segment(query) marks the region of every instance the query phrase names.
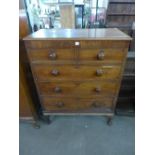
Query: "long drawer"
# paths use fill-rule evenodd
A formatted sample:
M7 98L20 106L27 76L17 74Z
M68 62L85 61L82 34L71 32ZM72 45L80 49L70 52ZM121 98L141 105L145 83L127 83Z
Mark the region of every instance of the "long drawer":
M122 61L124 57L124 53L125 55L124 49L119 48L114 49L110 48L100 49L87 49L89 48L83 49L78 49L78 51L77 51L73 49L58 49L47 48L43 49L34 49L28 50L29 57L31 61L51 61L49 62L56 61L69 60L74 60L78 58L80 61L84 60L89 61L89 60L93 61L97 61L112 62L112 63L117 62L122 62Z
M95 96L101 95L102 97L105 96L115 96L117 88L118 88L118 83L114 82L110 82L100 81L102 82L95 81L89 82L85 82L79 81L81 82L42 82L38 83L39 91L40 89L40 94L46 96L46 95L53 96L61 97L66 96L80 96L97 95Z
M116 40L27 40L26 42L25 40L26 47L31 49L48 48L65 48L63 49L73 48L77 47L76 43L78 43L78 47L85 48L127 48L129 43L126 39L126 41Z
M88 99L84 98L71 98L67 99L63 98L56 98L46 97L42 97L42 103L44 107L45 110L48 111L65 111L63 110L67 111L74 110L94 109L98 110L96 109L107 108L112 108L113 104L113 98L104 98L100 99L86 98Z
M88 65L81 65L77 66L71 65L58 65L40 64L33 64L33 70L36 77L35 78L39 81L49 81L53 80L56 81L67 80L71 81L84 80L98 80L109 79L116 80L120 78L120 76L121 66L103 65L102 66L100 65L96 66L92 65L86 66Z

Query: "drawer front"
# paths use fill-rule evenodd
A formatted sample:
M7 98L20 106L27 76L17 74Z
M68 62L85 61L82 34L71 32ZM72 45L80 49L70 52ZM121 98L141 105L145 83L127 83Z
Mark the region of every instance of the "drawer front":
M85 48L128 48L129 42L130 41L110 40L28 40L24 42L26 43L25 44L27 48L33 49L37 48L35 49L44 48L67 48L65 49L78 47Z
M129 42L124 40L125 41L115 40L94 40L90 41L86 40L84 41L80 41L80 47L83 48L128 48Z
M76 66L66 65L56 65L38 64L33 64L33 70L35 74L38 81L46 81L55 80L53 81L59 80L57 81L66 80L74 81L81 80L95 80L110 79L114 80L115 79L119 79L120 77L121 66L87 66L81 65L77 67Z
M75 54L74 49L53 49L48 48L46 49L34 49L28 50L29 57L31 61L52 61L50 62L57 60L73 60L75 56Z
M102 97L105 96L115 96L116 91L118 86L118 84L114 82L103 82L105 81L97 82L93 81L91 82L46 82L38 83L39 88L41 96L42 95L59 96L71 96L73 95L78 96L96 95L96 96L101 95Z
M61 98L57 99L58 98L43 97L42 100L43 105L45 110L48 111L62 111L79 110L85 110L94 109L98 110L96 109L107 108L112 108L113 102L113 98L96 99L78 99L72 98L66 99L62 98L61 100Z
M107 48L103 48L101 49L80 49L79 52L79 56L80 60L86 60L90 61L88 60L94 61L92 60L97 61L103 61L108 63L121 62L122 62L125 57L126 52L125 54L124 49L118 48L119 49L115 48L117 49Z
M122 61L125 56L125 54L124 49L115 49L108 48L104 49L80 49L77 51L79 55L78 55L79 60L94 61L103 61L108 63L113 62L111 63L118 62L122 62ZM77 59L77 54L74 49L53 49L48 48L46 49L34 49L28 50L29 57L31 61L54 61L69 60L73 60Z
M75 48L75 42L72 40L28 40L30 41L25 41L25 44L27 48L34 49L50 48L67 48L65 49L71 48Z

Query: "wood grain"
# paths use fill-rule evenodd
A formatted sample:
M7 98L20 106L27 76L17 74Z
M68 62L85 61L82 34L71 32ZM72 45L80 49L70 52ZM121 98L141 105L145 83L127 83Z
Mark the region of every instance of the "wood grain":
M33 79L29 63L27 54L24 43L23 38L24 37L30 33L27 16L25 10L19 10L19 114L20 120L29 121L33 123L38 119L37 111L36 107L37 107L35 103L37 103L36 101L35 86L33 82ZM24 1L19 1L22 2Z
M68 111L73 110L92 109L98 109L102 107L110 108L112 104L113 99L112 98L96 99L86 98L88 99L79 99L73 98L65 99L57 98L43 97L42 100L42 102L44 106L45 110L52 110L50 111L60 110L58 111L64 110Z
M74 79L75 81L80 80L92 80L115 79L119 79L120 75L121 67L119 66L114 66L110 65L104 66L91 66L81 65L78 67L70 65L55 65L37 64L33 64L33 69L36 77L38 81L57 81L68 80L72 80ZM51 73L54 71L58 71L58 75L55 75ZM97 75L97 72L98 70L102 72L101 75Z
M97 49L104 48L102 49L107 48L127 48L128 42L128 40L123 41L123 42L119 40L80 40L76 39L68 40L62 39L56 40L58 39L52 40L37 40L31 39L33 40L25 40L26 47L29 49L39 49L50 48L55 49L59 48L68 49L75 49L76 46L75 45L76 42L79 42L80 48L90 48L88 49L97 48Z
M62 97L67 96L69 97L73 95L76 96L88 96L93 95L97 97L110 96L114 96L117 89L117 85L119 85L115 82L99 81L92 81L91 83L89 82L44 82L38 83L39 88L40 92L41 95L45 96L49 96Z
M107 63L111 62L112 63L121 63L124 57L124 49L118 48L106 48L96 49L98 48L90 49L80 48L79 51L79 59L83 61L103 61ZM31 61L51 61L49 62L57 61L61 61L66 60L68 61L77 59L76 58L74 49L58 49L46 48L44 49L32 49L28 50L28 53ZM99 54L102 52L104 55L102 59L99 59ZM50 58L51 53L52 55L53 53L57 56L54 58L51 56Z
M108 116L113 116L119 91L126 58L127 52L131 38L117 29L95 29L89 30L61 29L59 30L42 30L32 34L24 38L33 74L38 92L44 115L52 114L59 113L57 114L70 113L87 113L91 114L98 113Z
M19 88L19 93L20 91L19 98L19 113L20 117L31 117L29 118L33 119L32 108L31 109L31 104L33 104L31 97L28 91L27 84L26 86L26 81L23 69L21 64L20 63L19 73L20 73Z
M22 39L30 33L30 30L28 25L28 21L26 13L27 12L23 9L24 10L20 10L19 13L19 39Z

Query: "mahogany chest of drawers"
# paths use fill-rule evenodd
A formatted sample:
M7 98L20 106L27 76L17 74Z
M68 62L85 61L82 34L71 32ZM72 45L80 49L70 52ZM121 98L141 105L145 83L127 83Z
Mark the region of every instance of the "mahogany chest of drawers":
M131 38L119 30L114 28L115 29L61 29L55 30L43 29L24 38L31 67L33 75L42 107L44 115L76 114L99 115L103 115L109 118L108 123L114 114L117 98L119 92L121 80L129 44Z

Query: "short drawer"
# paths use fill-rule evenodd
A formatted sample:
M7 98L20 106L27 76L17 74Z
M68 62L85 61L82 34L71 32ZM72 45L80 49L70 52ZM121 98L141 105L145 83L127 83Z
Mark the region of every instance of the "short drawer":
M80 41L80 47L83 48L127 48L129 44L129 43L128 41L116 40L82 40L84 41Z
M113 65L105 66L107 65L100 66L102 65L97 66L93 66L79 65L78 67L71 65L57 65L39 64L33 64L33 71L35 74L37 80L40 81L48 81L52 80L56 81L67 80L71 81L84 80L96 80L109 79L116 80L114 79L119 79L120 77L121 66L111 66Z
M44 97L42 99L42 103L44 107L45 110L48 111L65 111L80 110L84 110L97 109L101 110L103 108L112 108L113 104L113 98L108 98L96 99L92 99L88 98L88 99L83 98L85 99L68 98L70 99L58 98L60 99L56 98Z
M75 46L75 41L71 40L27 40L29 41L25 41L25 44L28 49L37 49L52 48L66 48L66 49L70 48L74 48Z
M81 82L42 82L38 83L38 85L40 92L41 95L60 96L73 96L71 95L80 96L85 96L90 95L97 96L102 95L102 97L105 96L115 96L117 88L118 88L118 83L114 82L103 81L99 82L95 81L89 82L85 82L79 81Z
M94 48L90 49L80 49L79 52L79 58L80 60L95 61L104 61L106 64L106 62L108 63L112 63L117 62L121 63L125 57L126 51L125 53L124 49L118 48L119 49L115 48L117 49L113 48L105 48L97 49Z
M75 54L74 49L58 49L47 48L43 49L29 49L28 52L29 57L31 61L49 61L53 62L51 61L68 60L74 60L75 56Z

